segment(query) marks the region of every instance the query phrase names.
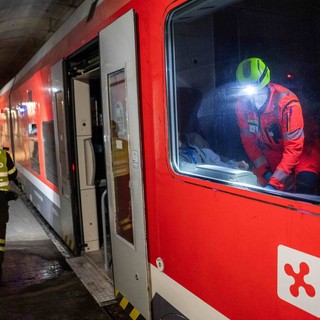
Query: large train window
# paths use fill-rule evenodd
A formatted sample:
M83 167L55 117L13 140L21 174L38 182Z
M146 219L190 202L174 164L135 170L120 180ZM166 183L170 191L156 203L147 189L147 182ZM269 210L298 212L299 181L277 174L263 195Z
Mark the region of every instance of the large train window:
M243 1L221 0L193 1L171 12L167 22L167 64L171 153L172 166L181 174L191 175L261 192L273 193L318 201L320 193L319 181L320 161L320 128L319 124L320 106L320 24L320 8L318 0L247 0Z

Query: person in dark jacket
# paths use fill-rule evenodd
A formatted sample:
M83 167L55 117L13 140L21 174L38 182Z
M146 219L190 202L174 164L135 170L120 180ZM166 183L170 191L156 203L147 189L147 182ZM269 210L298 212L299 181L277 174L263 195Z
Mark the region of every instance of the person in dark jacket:
M9 210L8 201L16 199L16 194L9 190L9 181L16 179L17 175L17 170L9 153L5 149L0 149L0 280L2 275L2 265L4 258L4 253L6 238L6 226L9 219L9 213L8 208Z

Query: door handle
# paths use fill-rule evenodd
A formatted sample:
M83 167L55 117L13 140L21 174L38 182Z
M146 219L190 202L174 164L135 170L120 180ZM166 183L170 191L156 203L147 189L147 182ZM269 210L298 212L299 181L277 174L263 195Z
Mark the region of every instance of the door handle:
M91 138L86 138L88 139L84 139L84 152L85 156L86 176L86 184L89 186L93 186L95 181L96 164L94 151Z

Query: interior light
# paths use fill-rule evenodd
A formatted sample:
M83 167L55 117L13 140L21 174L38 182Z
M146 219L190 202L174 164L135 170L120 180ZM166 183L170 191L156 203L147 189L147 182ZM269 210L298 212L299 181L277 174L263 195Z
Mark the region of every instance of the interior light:
M25 105L20 105L19 108L19 112L22 116L23 115L25 114L27 110L27 106Z

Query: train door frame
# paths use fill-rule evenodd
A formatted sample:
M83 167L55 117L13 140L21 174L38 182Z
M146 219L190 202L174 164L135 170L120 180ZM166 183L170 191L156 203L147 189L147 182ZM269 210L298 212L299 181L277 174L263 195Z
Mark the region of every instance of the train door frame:
M51 75L53 100L55 133L56 156L58 176L58 187L60 199L60 228L61 232L60 236L71 250L75 251L76 233L74 229L74 225L72 211L72 191L70 182L70 175L69 156L68 152L69 148L67 132L67 122L65 104L64 75L63 76L64 65L63 59L51 67Z
M112 252L114 282L115 286L146 319L151 319L150 304L150 293L146 235L146 228L144 198L144 189L142 176L141 143L140 133L141 129L138 93L137 49L137 39L135 15L134 11L130 10L100 32L100 49L102 100L104 111L105 143L110 229Z
M96 151L91 140L93 135L92 104L91 96L93 86L92 81L98 80L99 85L95 85L101 100L100 71L99 48L98 37L93 40L65 59L65 70L67 87L68 107L67 112L69 116L68 126L70 147L69 153L72 170L71 178L73 194L73 213L75 228L78 232L76 247L77 247L77 255L81 254L85 255L96 265L103 265L108 278L112 283L112 269L110 251L102 247L107 245L111 247L108 235L107 227L104 223L107 217L101 217L101 213L107 215L104 193L99 191L102 188L106 189L106 184L105 179L99 185L95 179L97 176L94 165L90 166L90 175L86 170L86 163L93 155L93 148ZM96 212L92 213L92 203L95 203ZM102 113L100 121L97 116L97 120L103 127ZM101 133L101 143L104 149L103 136ZM105 162L103 159L103 166L105 170Z

